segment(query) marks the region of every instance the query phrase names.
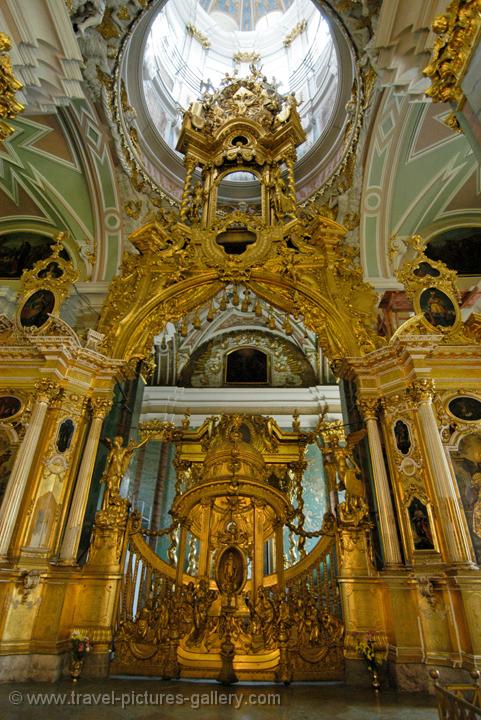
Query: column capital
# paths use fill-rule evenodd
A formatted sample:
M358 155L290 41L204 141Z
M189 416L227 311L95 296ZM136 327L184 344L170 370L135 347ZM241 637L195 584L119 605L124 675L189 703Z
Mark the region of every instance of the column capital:
M365 397L367 398L362 398L357 401L357 405L363 416L365 420L374 419L376 421L379 407L379 399L375 397Z
M53 401L59 398L62 391L62 389L58 383L49 380L44 378L35 383L35 397L37 401L49 404Z
M92 411L93 417L97 419L103 419L107 415L110 410L112 406L112 402L110 399L106 399L102 397L93 397L89 400Z
M432 399L435 391L435 387L434 380L430 379L418 379L413 382L409 388L407 388L406 393L409 400L416 405L422 402L426 402Z

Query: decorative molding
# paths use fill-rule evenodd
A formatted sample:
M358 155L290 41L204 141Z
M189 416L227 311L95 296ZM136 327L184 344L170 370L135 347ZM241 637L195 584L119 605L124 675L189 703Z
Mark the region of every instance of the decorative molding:
M209 40L197 27L190 23L189 22L186 26L187 32L195 39L199 42L204 49L207 49L211 47L211 43Z
M14 132L14 128L1 118L14 119L16 115L24 110L24 106L15 99L15 94L24 87L14 76L10 58L7 53L11 50L12 45L11 40L6 34L0 32L0 96L3 98L0 106L0 142L4 141Z
M287 34L283 40L283 44L286 48L290 47L293 41L307 29L307 23L306 19L303 19L297 23L291 31Z

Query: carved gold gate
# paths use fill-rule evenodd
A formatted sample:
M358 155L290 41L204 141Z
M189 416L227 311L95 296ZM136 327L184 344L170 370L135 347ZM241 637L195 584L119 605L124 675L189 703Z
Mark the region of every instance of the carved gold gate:
M336 558L333 515L326 513L322 529L316 533L305 533L302 494L305 446L314 439L297 432L283 433L269 417L229 416L209 420L197 431L184 430L172 439L177 443L177 493L171 509L173 525L159 532L142 528L139 516L133 513L128 523L124 553L125 571L119 599L112 672L127 674L215 678L226 684L241 679L277 680L285 683L298 679L342 679L344 673L342 624L336 576ZM169 563L161 559L150 546L159 535L170 535ZM296 545L297 561L288 568L284 550L285 539ZM321 538L308 554L304 545L308 536ZM155 435L155 426L149 425L143 432Z

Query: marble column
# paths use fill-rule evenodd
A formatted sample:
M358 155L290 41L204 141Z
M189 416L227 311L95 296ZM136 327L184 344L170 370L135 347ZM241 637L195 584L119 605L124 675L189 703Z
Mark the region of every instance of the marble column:
M383 454L377 419L377 400L371 399L364 399L359 402L359 406L364 417L366 424L372 466L374 487L376 498L383 550L385 566L400 566L402 562L395 518Z
M17 520L28 479L43 427L46 414L51 400L58 395L60 390L58 384L43 380L36 384L36 397L30 420L22 443L17 454L0 511L0 561L7 559L10 544Z
M432 405L432 398L434 391L434 383L429 380L421 380L414 383L408 392L414 409L418 417L420 434L424 445L435 497L435 505L439 520L438 526L443 532L447 556L445 561L460 564L471 564L473 560L464 516L458 500L454 479L449 466L440 435Z
M75 563L82 530L82 526L86 510L93 472L104 418L109 411L111 406L110 401L95 398L91 401L92 409L92 420L89 430L76 483L65 533L60 553L60 561L66 564Z

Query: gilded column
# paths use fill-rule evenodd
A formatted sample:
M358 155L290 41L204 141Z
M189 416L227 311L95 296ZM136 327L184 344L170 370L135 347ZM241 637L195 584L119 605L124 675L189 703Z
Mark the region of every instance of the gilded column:
M281 593L284 588L284 544L283 535L284 527L283 522L279 521L275 524L275 535L276 557L276 570L278 585L278 589Z
M264 567L264 505L261 501L253 500L254 511L253 509L254 517L253 527L254 531L254 557L252 579L253 577L253 587L254 603L257 596L258 589L263 585ZM276 541L277 544L277 536Z
M439 525L443 532L447 554L447 561L457 563L471 563L472 559L465 521L459 504L453 479L440 436L432 405L432 396L434 392L434 383L430 380L420 380L413 383L412 388L408 391L419 420L419 428L425 449L434 491L439 519Z
M181 586L184 572L186 549L186 545L188 528L188 524L187 520L183 520L185 521L181 521L180 530L180 534L177 558L176 583L179 588Z
M286 160L287 171L288 181L288 189L289 195L295 206L296 202L297 203L295 179L295 172L294 172L296 156L295 151L288 153Z
M376 413L377 400L371 399L363 399L358 403L366 423L373 474L374 486L376 497L384 556L385 566L398 566L402 564L394 512L382 449Z
M59 560L63 563L74 563L76 559L89 492L104 418L109 411L112 402L94 397L91 401L92 411L92 419L78 475L64 538L62 544Z
M42 380L36 384L36 398L29 424L15 461L0 511L0 560L6 559L28 479L50 401L60 393L58 385L47 380Z
M181 201L180 214L180 220L183 221L187 218L187 214L189 207L189 197L191 188L192 178L196 163L194 158L193 158L186 154L185 161L186 173L184 183L183 193Z
M199 556L198 569L198 573L199 577L208 576L209 572L209 547L211 515L213 502L211 498L205 498L201 500L202 512L202 520L201 531Z

